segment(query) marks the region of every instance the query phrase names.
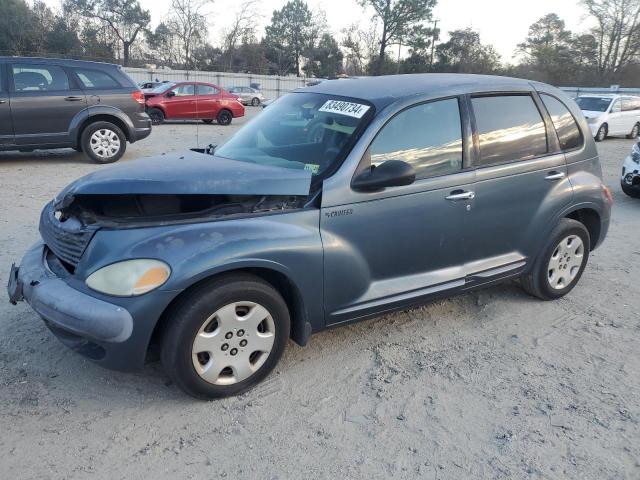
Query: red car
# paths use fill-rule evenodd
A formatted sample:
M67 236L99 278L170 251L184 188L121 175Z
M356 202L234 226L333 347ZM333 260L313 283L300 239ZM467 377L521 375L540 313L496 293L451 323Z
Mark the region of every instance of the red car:
M202 120L206 123L212 123L215 119L219 125L229 125L233 118L244 116L245 110L237 95L232 95L216 85L199 82L183 82L179 83L166 83L161 85L149 92L145 93L146 107L147 112L151 119L153 124L157 125L163 123L165 119L195 119Z

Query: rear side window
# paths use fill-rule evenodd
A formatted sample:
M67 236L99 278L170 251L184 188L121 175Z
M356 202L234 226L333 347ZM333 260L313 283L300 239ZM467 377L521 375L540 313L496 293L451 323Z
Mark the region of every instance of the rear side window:
M640 110L640 98L632 97L628 98L623 99L622 106L622 110L625 111L631 111Z
M373 142L370 148L372 165L376 165L388 160L402 160L412 165L416 172L416 178L425 178L459 172L462 168L462 141L460 111L457 99L448 99L418 105L407 109L396 115L384 126Z
M119 83L115 79L105 72L97 70L87 69L74 69L74 71L80 80L84 88L116 88L120 87Z
M503 95L471 98L479 137L480 157L480 165L487 165L526 160L547 153L547 142L545 126L542 117L530 95Z
M569 150L580 147L583 142L582 134L573 116L565 105L561 101L556 98L546 94L541 94L541 98L553 122L560 144L561 150Z
M212 86L206 85L197 85L197 94L200 95L215 95L219 93L219 90Z
M15 91L19 92L36 91L60 91L69 90L69 80L65 72L61 67L53 65L42 65L21 63L17 65L12 65L12 72Z

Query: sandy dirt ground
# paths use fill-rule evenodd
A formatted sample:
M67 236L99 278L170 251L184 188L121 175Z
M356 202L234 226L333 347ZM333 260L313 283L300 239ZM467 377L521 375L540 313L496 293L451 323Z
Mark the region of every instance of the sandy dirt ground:
M625 197L618 184L619 168L633 141L611 138L599 145L607 182L616 196L610 233L604 245L594 252L578 288L557 302L542 302L525 295L514 282L316 335L305 349L291 343L276 371L261 385L240 397L212 402L193 401L169 382L158 364L151 364L137 375L106 371L63 347L28 306L0 302L0 479L177 478L282 479L320 478L533 479L640 479L640 201ZM37 237L37 219L42 206L74 178L100 168L73 151L0 154L0 283L6 284L9 267ZM157 127L150 138L130 146L123 161L195 146L195 124L174 124ZM247 119L228 127L199 125L200 144L219 143Z

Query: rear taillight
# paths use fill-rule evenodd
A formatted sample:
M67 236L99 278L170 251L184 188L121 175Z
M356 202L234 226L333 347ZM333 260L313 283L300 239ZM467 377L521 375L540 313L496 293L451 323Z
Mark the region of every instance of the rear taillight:
M139 90L132 92L131 96L136 102L142 105L145 103L145 97L143 92Z

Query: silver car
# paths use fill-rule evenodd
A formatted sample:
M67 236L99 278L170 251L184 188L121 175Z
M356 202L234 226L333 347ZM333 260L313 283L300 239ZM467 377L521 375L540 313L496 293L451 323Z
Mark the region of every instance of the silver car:
M258 106L266 99L260 90L249 87L240 86L242 87L231 87L228 91L239 96L243 104L246 105Z

